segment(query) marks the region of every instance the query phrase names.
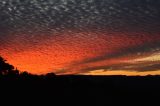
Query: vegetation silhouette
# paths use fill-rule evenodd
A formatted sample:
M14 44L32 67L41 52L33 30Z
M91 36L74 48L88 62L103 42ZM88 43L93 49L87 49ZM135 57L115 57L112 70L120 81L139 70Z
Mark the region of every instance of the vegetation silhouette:
M50 96L53 97L53 95L57 98L61 100L68 100L68 101L72 100L80 105L82 103L90 103L90 105L94 105L98 102L98 106L102 106L101 102L102 103L106 105L113 104L115 100L120 102L125 100L133 103L132 100L139 102L146 102L146 100L150 100L160 95L160 76L149 76L151 75L145 76L124 76L120 75L112 76L96 76L86 75L88 76L82 75L57 75L53 73L48 73L45 75L34 75L27 72L21 72L12 65L8 64L6 60L1 57L0 58L0 88L1 94L2 96L2 91L6 91L5 96L7 92L10 95L19 95L20 97L25 95L29 96L35 94L34 99L39 97L38 95L42 95L40 97L46 97ZM21 93L18 94L19 90L22 90ZM80 100L81 102L78 101Z
M15 69L13 65L11 65L8 63L6 63L6 60L1 57L0 58L0 77L3 78L14 78L12 77L17 78L19 75L19 70Z

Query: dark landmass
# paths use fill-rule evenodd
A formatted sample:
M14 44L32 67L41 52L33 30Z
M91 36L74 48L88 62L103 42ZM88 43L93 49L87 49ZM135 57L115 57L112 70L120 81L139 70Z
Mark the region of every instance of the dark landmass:
M0 87L1 97L6 100L13 99L17 104L17 101L23 101L27 103L31 101L41 103L41 102L55 104L59 104L58 106L64 103L68 105L71 104L77 106L87 105L91 105L104 106L114 104L121 104L121 103L129 105L135 105L139 104L142 105L150 103L157 103L160 96L160 75L154 76L149 75L147 76L123 76L119 75L115 76L106 76L72 75L56 75L53 73L49 73L45 75L33 75L29 73L25 72L21 73L11 65L7 63L3 58L0 58Z

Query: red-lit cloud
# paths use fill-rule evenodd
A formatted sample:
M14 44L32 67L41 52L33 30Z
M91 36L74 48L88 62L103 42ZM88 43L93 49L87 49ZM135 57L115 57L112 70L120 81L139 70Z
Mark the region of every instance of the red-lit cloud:
M39 39L40 42L37 42L35 46L33 42L32 43L25 41L25 45L22 40L18 38L14 38L14 42L9 45L5 47L5 46L1 47L0 51L2 56L6 58L8 62L12 64L22 71L26 70L32 73L41 74L41 73L54 72L58 74L72 74L85 73L92 70L105 69L114 68L114 64L123 64L123 61L125 61L137 58L137 53L145 52L142 54L147 54L147 51L141 50L139 49L146 48L149 52L151 48L147 48L146 45L150 46L158 46L151 43L155 43L160 40L159 36L155 34L153 37L148 35L144 33L137 35L134 33L110 33L104 32L106 33L94 32L79 32L73 31L71 32L65 32L53 38L47 39L48 40Z

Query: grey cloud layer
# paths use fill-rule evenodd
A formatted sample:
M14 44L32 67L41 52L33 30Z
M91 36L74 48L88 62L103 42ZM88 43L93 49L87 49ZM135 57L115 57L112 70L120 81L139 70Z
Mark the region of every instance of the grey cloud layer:
M110 31L119 33L136 31L137 32L141 31L142 32L155 33L159 32L160 28L160 1L158 0L155 1L151 0L1 0L0 3L0 43L6 44L6 40L14 39L18 34L18 37L24 41L33 43L36 40L44 40L49 38L47 37L52 37L53 40L56 34L65 31L71 31L74 29L84 32L88 30L92 30L100 32Z
M118 31L119 30L134 30L157 31L160 27L159 28L160 22L159 20L160 16L160 1L158 0L155 1L151 0L1 0L0 3L0 28L9 31L14 30L30 32L34 29L34 31L38 31L44 32L51 31L57 31L62 30L66 28L77 28L83 30L89 27L94 28L102 28L99 30L105 29Z

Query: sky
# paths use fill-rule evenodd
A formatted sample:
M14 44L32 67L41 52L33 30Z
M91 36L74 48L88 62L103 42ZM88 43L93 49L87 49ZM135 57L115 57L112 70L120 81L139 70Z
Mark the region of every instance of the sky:
M34 74L43 74L53 72L56 74L71 74L94 75L145 75L152 74L150 75L160 74L160 5L160 0L0 0L0 55L7 60L7 62L13 65L22 71L27 71Z

